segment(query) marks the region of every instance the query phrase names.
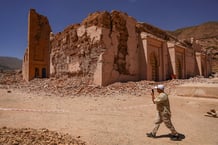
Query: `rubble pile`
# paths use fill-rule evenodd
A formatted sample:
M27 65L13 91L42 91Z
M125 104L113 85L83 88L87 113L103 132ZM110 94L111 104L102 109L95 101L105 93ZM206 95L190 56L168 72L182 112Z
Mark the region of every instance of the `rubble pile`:
M2 72L0 74L0 88L2 87L6 87L7 85L14 86L20 86L20 84L24 83L21 72L20 70L16 70L18 71L14 71Z
M48 131L50 130L43 128L44 129L39 129L23 128L19 129L3 127L1 128L0 129L0 142L1 144L12 145L26 144L27 145L37 145L41 144L52 145L59 145L63 144L74 145L83 145L87 144L85 142L78 139L79 137L76 139L71 136L68 134L63 134L53 131Z
M113 96L117 94L141 96L146 94L150 94L152 88L156 85L161 83L166 86L166 92L168 93L174 89L178 85L186 83L213 83L207 78L200 77L196 77L188 79L175 79L162 82L146 81L145 80L136 82L117 82L104 87L103 86L93 85L91 78L85 77L73 77L63 76L59 78L50 77L52 78L43 79L37 78L29 82L22 81L21 73L12 72L10 73L0 73L0 88L9 89L16 89L16 88L29 93L40 94L44 95L49 96L53 95L62 97L67 96L82 96L87 95L92 97L109 96Z

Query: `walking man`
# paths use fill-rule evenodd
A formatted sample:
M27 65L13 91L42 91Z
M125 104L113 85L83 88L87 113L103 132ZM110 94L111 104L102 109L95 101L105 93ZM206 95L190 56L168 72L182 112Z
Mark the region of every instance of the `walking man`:
M162 123L163 121L166 126L171 132L171 139L173 140L177 140L179 139L179 135L175 129L171 121L171 116L170 105L169 101L168 96L164 91L164 85L158 85L154 87L156 88L159 95L155 97L153 89L151 94L153 103L156 104L157 112L157 117L155 121L155 126L152 132L148 133L147 132L147 137L150 137L155 138L156 136L156 134L161 123Z

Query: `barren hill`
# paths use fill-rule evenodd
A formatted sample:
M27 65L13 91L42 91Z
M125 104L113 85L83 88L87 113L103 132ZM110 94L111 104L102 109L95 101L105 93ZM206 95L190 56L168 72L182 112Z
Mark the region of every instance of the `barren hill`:
M212 54L213 62L213 70L214 72L218 72L218 21L213 21L215 22L208 22L195 26L188 27L175 30L176 31L173 31L169 32L178 38L178 39L183 40L187 40L191 38L193 38L199 42L199 43L207 53L211 53Z
M21 69L22 64L22 60L19 59L14 57L8 57L0 56L0 70L10 70Z
M186 39L192 37L193 37L197 39L203 39L215 37L218 38L218 21L216 22L208 22L195 26L187 27L178 29L174 31L172 31L172 35L173 34L179 38L180 39Z
M178 29L177 30L170 32L179 39L181 40L185 40L189 39L193 37L194 39L198 40L201 45L202 45L204 49L208 49L212 48L218 50L218 21L216 22L208 22L195 26L194 26Z

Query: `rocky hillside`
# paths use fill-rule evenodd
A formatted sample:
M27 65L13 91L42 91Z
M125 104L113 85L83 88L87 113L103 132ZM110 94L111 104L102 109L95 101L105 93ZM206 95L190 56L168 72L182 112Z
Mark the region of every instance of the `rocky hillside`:
M195 39L201 44L203 48L209 50L209 49L213 49L218 50L218 21L216 22L209 22L205 23L195 26L178 29L174 31L170 32L179 39L182 40L187 40L193 37Z
M22 65L22 60L19 59L14 57L6 57L0 56L0 70L10 70L21 69Z
M190 40L190 38L193 38L198 41L198 43L204 48L202 49L208 53L212 54L213 62L213 71L218 72L218 21L214 22L208 22L195 26L188 27L175 30L176 31L171 31L170 33L177 37L180 40Z

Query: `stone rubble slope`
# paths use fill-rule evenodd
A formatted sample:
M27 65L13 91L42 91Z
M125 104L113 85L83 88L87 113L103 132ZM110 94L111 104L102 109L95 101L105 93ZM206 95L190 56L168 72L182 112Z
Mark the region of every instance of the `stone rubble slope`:
M79 137L76 139L72 137L68 134L63 134L43 128L41 129L22 128L11 128L3 127L1 128L0 129L0 144L9 145L20 145L18 144L27 145L85 145L86 143L78 139Z
M155 85L160 84L164 84L166 87L166 93L173 93L174 88L179 85L187 83L209 83L207 84L215 83L210 78L196 77L188 79L176 79L160 82L149 81L143 80L145 81L131 82L133 81L125 82L117 82L107 86L103 86L93 85L90 80L86 77L73 77L63 76L59 78L36 79L32 80L33 81L27 82L23 81L22 77L21 72L10 72L6 73L0 73L0 88L7 89L10 91L14 89L19 89L26 92L30 93L41 94L48 96L54 95L59 97L70 96L72 97L88 95L92 97L107 96L112 96L118 94L129 95L142 96L146 94L150 94L151 90Z

